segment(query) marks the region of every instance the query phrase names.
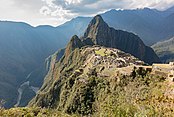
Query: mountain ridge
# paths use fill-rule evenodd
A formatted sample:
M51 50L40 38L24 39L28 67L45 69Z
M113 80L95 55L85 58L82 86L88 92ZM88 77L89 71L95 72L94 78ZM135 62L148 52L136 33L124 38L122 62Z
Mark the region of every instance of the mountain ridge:
M174 36L173 38L163 41L157 43L152 46L152 47L157 54L161 60L162 62L166 62L166 63L170 62L174 60L174 47L173 49L174 43Z
M87 29L82 38L82 40L88 39L87 40L91 39L94 45L99 45L107 47L116 48L133 55L141 60L145 61L147 63L151 64L155 62L160 62L159 58L157 56L153 50L149 47L145 45L141 39L136 35L135 34L120 30L115 30L114 28L110 27L104 22L103 18L99 15L98 15L94 17L89 24ZM149 56L151 56L152 60L150 60Z

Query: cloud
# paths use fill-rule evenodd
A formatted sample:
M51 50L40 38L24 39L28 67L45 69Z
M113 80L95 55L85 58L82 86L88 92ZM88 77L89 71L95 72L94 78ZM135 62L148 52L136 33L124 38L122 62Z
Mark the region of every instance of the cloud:
M147 7L160 9L162 10L170 6L174 5L174 0L41 0L47 4L47 6L51 9L51 13L52 12L54 12L54 16L57 14L57 17L60 18L64 17L65 19L67 18L71 18L71 17L80 15L83 16L91 16L101 12L103 12L110 9L119 9L117 8L125 9L142 8ZM51 15L53 15L52 13L48 14Z
M161 10L168 8L174 5L174 0L0 0L0 19L2 20L23 21L35 26L37 25L44 24L58 25L63 23L77 16L93 16L99 13L105 12L106 11L110 9L130 9L147 7L160 9Z
M10 21L25 22L30 24L34 26L41 25L52 25L56 26L64 22L63 21L58 18L53 16L48 15L53 12L51 10L49 14L49 11L45 9L41 9L43 6L47 6L45 7L49 6L41 0L0 0L0 20L4 21L5 20ZM40 11L42 10L42 12Z
M44 6L40 9L40 13L44 15L48 15L51 14L51 11L49 7L45 6Z
M138 0L140 1L136 0L132 0L132 2L129 7L130 8L142 8L146 7L159 9L160 10L164 10L174 5L174 0Z

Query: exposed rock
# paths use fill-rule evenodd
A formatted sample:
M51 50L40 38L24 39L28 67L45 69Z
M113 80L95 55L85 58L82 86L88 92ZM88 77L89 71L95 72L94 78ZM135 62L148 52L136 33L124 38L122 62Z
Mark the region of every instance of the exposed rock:
M116 48L121 50L127 53L129 53L133 55L141 60L145 61L147 63L151 64L155 62L160 62L159 58L158 57L152 49L144 44L142 40L136 35L135 34L124 31L118 30L111 28L105 23L100 15L98 15L94 17L90 23L84 35L84 37L82 37L83 42L87 44L92 45L92 43L93 41L93 45L99 45L107 47ZM92 40L91 42L90 39Z
M71 53L73 51L75 50L73 49L80 48L84 45L80 39L79 39L77 35L76 35L72 37L65 50L65 56L68 57Z

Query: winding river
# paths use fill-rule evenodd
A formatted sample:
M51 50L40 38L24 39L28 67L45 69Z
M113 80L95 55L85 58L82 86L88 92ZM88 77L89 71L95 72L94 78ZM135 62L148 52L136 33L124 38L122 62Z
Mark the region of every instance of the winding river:
M31 71L31 73L27 75L26 80L27 81L20 85L20 87L18 89L18 94L17 103L13 106L18 107L20 105L23 92L25 88L26 87L27 87L33 91L33 92L37 93L37 92L39 89L39 87L30 86L30 82L28 80L32 73Z

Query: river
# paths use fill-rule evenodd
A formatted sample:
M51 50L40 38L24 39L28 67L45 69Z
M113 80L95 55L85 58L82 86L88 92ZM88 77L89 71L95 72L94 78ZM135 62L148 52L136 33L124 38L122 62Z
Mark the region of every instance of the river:
M17 103L13 106L18 107L20 105L23 92L26 87L27 87L33 91L33 92L37 93L37 92L39 89L39 87L30 86L30 82L28 80L32 73L31 71L31 73L27 75L26 80L26 82L22 83L18 89L18 94Z

